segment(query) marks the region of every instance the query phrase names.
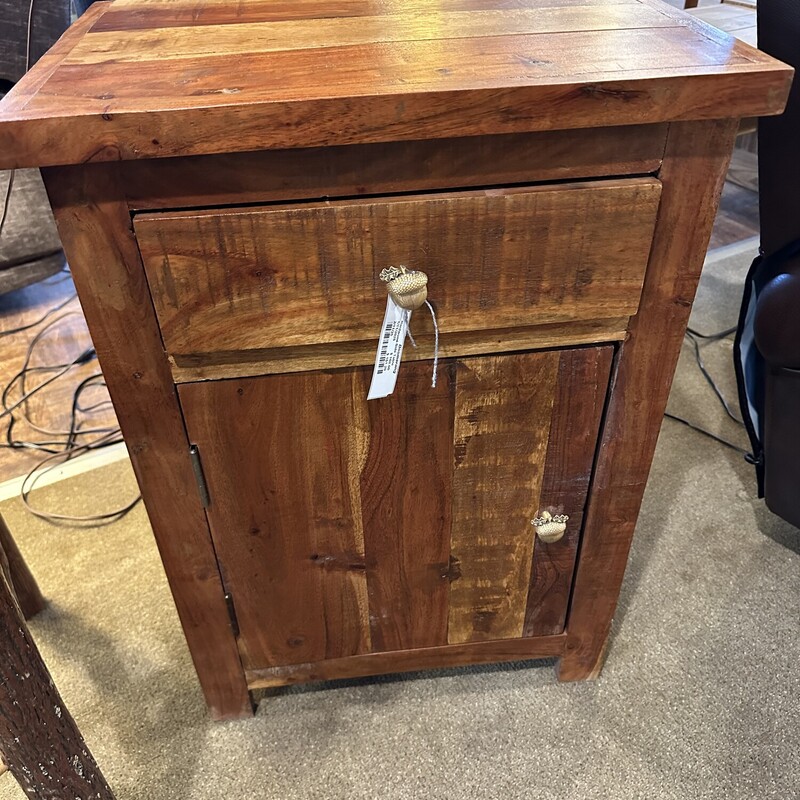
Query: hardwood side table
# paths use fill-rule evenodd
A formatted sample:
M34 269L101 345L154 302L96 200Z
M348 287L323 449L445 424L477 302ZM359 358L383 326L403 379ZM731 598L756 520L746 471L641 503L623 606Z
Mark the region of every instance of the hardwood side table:
M656 0L413 0L305 0L295 3L118 0L94 5L0 104L0 167L41 166L73 274L127 443L202 686L214 717L248 716L253 688L440 666L556 656L560 680L588 679L598 673L660 424L739 118L781 112L792 77L790 68ZM366 401L387 297L381 270L399 265L428 274L428 295L438 318L440 358L435 389L431 385L435 335L430 314L415 311L395 393Z

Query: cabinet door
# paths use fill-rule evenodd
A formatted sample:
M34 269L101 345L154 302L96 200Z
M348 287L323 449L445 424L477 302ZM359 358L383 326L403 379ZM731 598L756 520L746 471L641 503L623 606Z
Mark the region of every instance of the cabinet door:
M441 365L436 388L431 387L431 362L404 363L394 395L367 403L370 368L310 372L181 385L179 390L190 439L198 447L210 499L208 515L223 578L235 605L245 670L312 662L367 653L549 634L563 629L576 550L612 358L611 346L448 360ZM531 519L546 510L569 515L566 536L551 545L537 540Z

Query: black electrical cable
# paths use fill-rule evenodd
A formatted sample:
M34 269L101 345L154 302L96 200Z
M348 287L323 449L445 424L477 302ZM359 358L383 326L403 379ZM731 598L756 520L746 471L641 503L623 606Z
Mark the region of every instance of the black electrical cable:
M724 395L706 368L700 352L700 345L698 339L691 333L687 331L686 337L693 345L696 363L701 373L717 397L726 413L731 419L739 425L744 425L743 421L734 413ZM705 338L712 341L724 338L718 334L717 335L707 336Z
M690 327L687 328L687 333L693 336L710 341L714 341L723 339L735 333L737 329L735 326L719 332L711 334L703 334Z
M94 523L103 522L110 523L120 519L134 508L142 499L140 495L123 507L109 512L80 516L60 514L41 510L32 506L29 500L29 496L37 481L50 470L56 468L62 461L66 461L78 454L95 449L99 446L107 446L123 442L120 432L116 431L103 437L95 442L76 446L69 450L48 456L44 459L25 476L21 487L20 496L25 507L33 515L51 522L86 523ZM45 465L54 462L45 468Z
M69 430L55 431L43 428L32 421L28 412L27 403L30 393L26 393L25 382L27 373L34 370L30 365L30 360L36 344L49 330L54 327L63 319L77 314L79 312L68 312L47 325L30 343L22 369L12 379L4 391L2 397L2 407L7 409L7 396L18 379L23 401L21 415L25 422L35 430L46 435L61 436L68 436L67 447L75 437L98 433L105 433L115 429L106 427L77 430L76 425L74 405L76 398L89 382L98 378L102 379L102 373L97 373L83 380L73 396L73 410L71 414L72 423ZM78 363L85 363L97 357L94 348L90 348L82 354ZM7 437L10 443L10 434L14 422L10 422Z
M692 344L697 365L705 379L709 384L720 402L727 415L739 425L743 426L743 422L734 414L722 392L706 368L701 356L698 339L703 339L708 343L721 340L736 332L737 328L733 327L716 333L708 334L703 334L692 328L687 328L686 337ZM741 454L746 458L751 455L748 451L729 441L720 437L682 417L665 411L665 417L680 423L701 434Z
M10 406L4 408L0 413L0 419L11 414L16 408L22 405L32 396L37 393L67 372L71 368L81 363L85 363L88 350L64 367L38 385L33 389L27 392L17 401Z
M700 433L717 442L745 456L748 456L748 451L708 431L681 417L665 411L664 417L679 422L693 430Z
M25 73L27 73L31 66L31 52L32 44L33 22L33 15L35 3L35 0L30 0L27 21L26 46Z
M24 384L24 376L30 368L30 362L36 345L48 332L65 319L74 316L79 316L79 311L65 313L51 321L33 338L29 344L23 366L3 392L3 408L0 412L0 419L11 414L14 410L27 401L27 399L37 393L77 364L84 363L94 357L94 348L89 348L67 364L57 367L57 373L47 379L30 391L26 390ZM8 401L9 388L18 380L22 380L22 396L18 401L9 406Z
M81 315L76 311L68 311L54 318L49 318L74 298L70 297L55 306L36 322L21 327L18 332L25 331L46 322L28 344L22 367L12 378L0 394L0 419L7 418L6 443L0 446L15 449L35 449L47 455L23 478L20 495L24 506L35 516L57 523L88 524L106 523L116 521L133 509L141 499L140 495L123 507L109 512L80 516L55 513L36 508L30 503L29 495L43 475L74 457L123 442L119 427L82 428L79 416L107 406L110 401L105 400L83 407L80 402L83 393L93 387L106 387L102 374L98 372L83 378L73 390L70 408L68 429L61 431L50 431L33 423L27 412L27 403L30 398L77 366L88 363L97 357L93 347L89 347L69 362L57 364L31 365L37 346L45 336L65 319ZM18 416L38 431L54 437L45 441L30 442L13 439L14 424L19 421ZM26 388L26 376L39 373L53 373L31 389ZM88 441L78 442L78 437L96 436Z
M125 515L141 501L141 494L122 508L109 512L78 517L39 510L30 505L29 495L39 479L52 469L78 455L123 442L119 428L105 428L81 429L77 417L78 413L88 414L108 405L109 401L101 401L85 408L80 405L81 393L91 386L106 386L100 372L82 380L74 390L71 405L69 430L63 431L49 431L33 423L28 414L27 403L31 397L60 378L76 366L87 363L97 357L93 347L88 348L70 362L64 364L31 366L34 349L43 336L63 319L79 312L69 312L51 321L30 341L22 368L2 391L0 419L7 418L6 444L0 443L0 447L37 449L49 454L23 478L21 490L22 503L35 516L54 522L83 523L114 522ZM53 441L27 442L13 439L14 412L18 410L22 418L32 427L40 432L58 437ZM6 331L0 331L0 338L36 328L75 299L73 294L67 299L53 307L42 317L34 322ZM0 217L0 236L7 222L16 173L11 169L3 199ZM27 23L25 71L31 66L33 22L35 0L30 0ZM29 373L55 372L31 390L26 390L25 381ZM69 269L66 265L60 272L46 283L58 283L69 278ZM97 439L79 444L77 438L92 434L101 434ZM14 403L8 400L18 382L21 395Z

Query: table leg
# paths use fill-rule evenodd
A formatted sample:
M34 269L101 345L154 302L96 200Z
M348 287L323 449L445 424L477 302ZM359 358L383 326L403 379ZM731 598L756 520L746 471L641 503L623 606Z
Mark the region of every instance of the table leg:
M101 800L114 800L114 796L87 747L72 717L66 708L30 634L4 570L0 570L0 757L28 797L43 800L56 797Z

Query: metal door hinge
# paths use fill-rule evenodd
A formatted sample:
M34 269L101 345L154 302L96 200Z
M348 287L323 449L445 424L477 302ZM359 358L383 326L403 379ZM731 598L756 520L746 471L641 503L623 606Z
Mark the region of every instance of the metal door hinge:
M224 596L228 612L230 623L234 636L238 637L240 632L239 629L238 619L236 613L233 597L231 593L226 593Z
M201 462L199 449L197 445L191 445L189 450L192 467L196 481L201 501L204 508L210 507L210 499L208 489Z

